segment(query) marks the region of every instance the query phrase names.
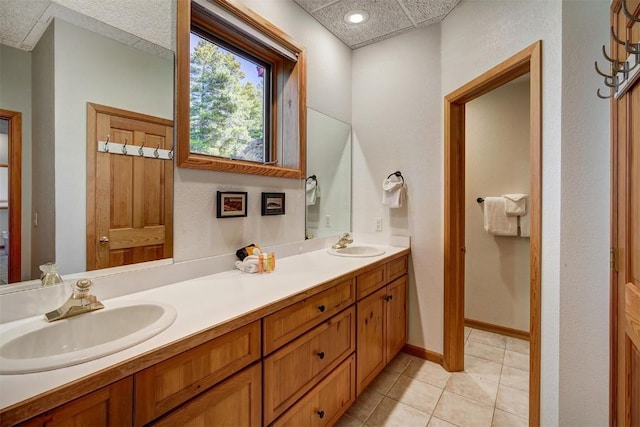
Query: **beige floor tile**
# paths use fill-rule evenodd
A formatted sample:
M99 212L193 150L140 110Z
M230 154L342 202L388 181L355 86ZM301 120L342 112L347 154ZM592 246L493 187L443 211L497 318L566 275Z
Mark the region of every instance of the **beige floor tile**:
M430 415L412 407L386 397L380 403L373 413L366 421L367 426L375 427L379 426L392 427L425 427L430 419Z
M465 342L467 338L468 340L470 333L471 335L472 329L468 327L464 327L464 332Z
M523 391L528 392L529 388L529 372L523 370L510 367L505 365L502 369L500 383L507 386Z
M506 350L505 352L503 364L507 366L522 370L529 371L529 357L528 355L509 350Z
M494 410L493 406L487 406L450 392L444 391L442 396L436 407L433 416L461 427L487 427L491 425Z
M346 414L351 417L364 422L372 413L384 396L376 391L367 389L359 396L351 407L347 410Z
M404 375L417 379L443 389L450 375L442 366L422 359L414 358L404 372Z
M457 426L448 422L435 417L436 416L432 416L429 422L428 427L457 427Z
M468 398L475 401L492 407L495 405L498 383L492 382L469 374L464 372L459 373L453 373L449 379L445 388L445 390Z
M530 344L528 341L511 337L507 337L506 349L509 350L529 355Z
M363 426L363 422L362 422L351 417L345 414L338 421L334 426L335 427L359 427Z
M491 361L495 363L502 364L505 350L500 348L476 341L474 341L470 338L465 345L465 355L469 355L477 357Z
M470 374L499 384L502 367L502 365L480 358L465 354L465 369L464 371Z
M523 418L528 418L528 414L529 396L528 392L521 391L511 387L500 385L498 391L496 402L496 408L505 411Z
M411 361L412 360L417 358L406 353L400 352L392 360L385 368L385 370L400 373L404 372L404 371Z
M388 397L401 402L419 410L430 414L432 413L442 393L442 389L432 385L423 382L419 380L402 375L396 382L387 394Z
M490 345L504 349L507 341L505 336L489 332L476 329L472 329L472 330L469 336L469 340L481 342Z
M494 427L528 427L528 420L498 409L495 409L493 420L491 426Z
M379 374L367 388L376 391L381 394L386 394L391 388L396 381L400 377L400 373L391 371L387 371L386 369Z

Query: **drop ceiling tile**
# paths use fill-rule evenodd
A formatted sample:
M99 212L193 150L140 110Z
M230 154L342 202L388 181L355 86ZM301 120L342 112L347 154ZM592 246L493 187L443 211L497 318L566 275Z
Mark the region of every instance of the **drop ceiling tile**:
M4 40L9 40L15 45L21 45L49 4L50 0L32 0L28 1L20 0L1 0L0 7L0 38ZM26 21L30 25L23 25Z
M313 12L317 10L337 2L340 0L293 0L297 3L304 8L307 12Z
M416 25L425 25L440 20L452 10L459 1L460 0L399 0L403 5Z
M312 14L317 20L350 47L361 44L367 41L395 32L412 28L413 24L397 1L393 0L366 1L358 0L344 0L321 9ZM354 10L365 10L369 15L369 20L359 25L347 23L344 19L344 14Z

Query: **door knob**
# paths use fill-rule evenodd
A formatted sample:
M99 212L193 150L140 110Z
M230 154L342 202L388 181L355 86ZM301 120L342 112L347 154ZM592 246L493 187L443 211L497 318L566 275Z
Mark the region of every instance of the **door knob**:
M102 244L107 243L109 242L109 238L107 236L103 236L99 238L99 242Z

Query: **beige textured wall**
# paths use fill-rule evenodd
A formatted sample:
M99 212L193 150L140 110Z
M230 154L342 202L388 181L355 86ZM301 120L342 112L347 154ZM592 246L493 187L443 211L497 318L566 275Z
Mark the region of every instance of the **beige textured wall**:
M521 78L468 103L466 113L466 159L465 236L467 249L465 263L465 318L525 331L529 331L529 238L495 236L485 233L483 223L483 206L476 202L476 197L497 196L509 193L529 193L529 80Z

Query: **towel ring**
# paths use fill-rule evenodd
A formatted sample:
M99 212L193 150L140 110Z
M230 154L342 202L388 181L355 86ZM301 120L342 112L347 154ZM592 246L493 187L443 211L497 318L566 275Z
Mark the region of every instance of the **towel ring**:
M312 180L317 182L317 178L316 175L312 175L308 177L307 177L305 181L307 181L311 179Z
M396 175L394 176L401 178L403 183L405 182L404 178L401 172L400 171L396 171L392 173L386 178L388 179L392 176Z

